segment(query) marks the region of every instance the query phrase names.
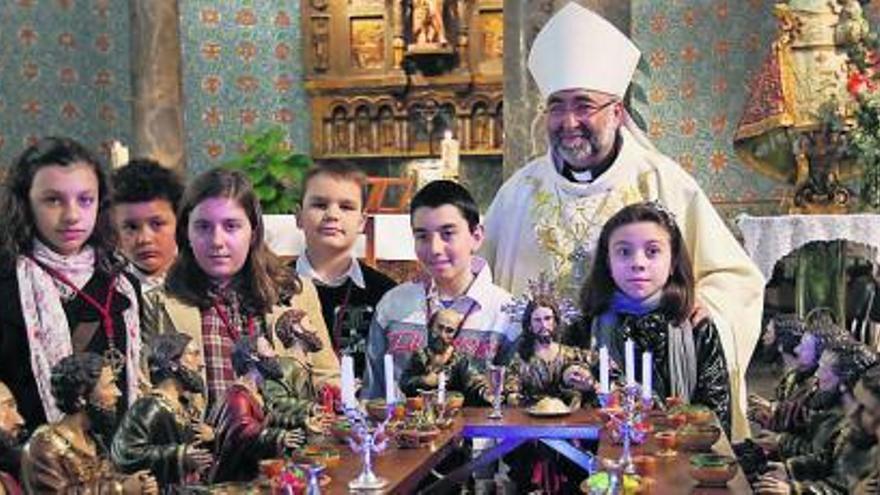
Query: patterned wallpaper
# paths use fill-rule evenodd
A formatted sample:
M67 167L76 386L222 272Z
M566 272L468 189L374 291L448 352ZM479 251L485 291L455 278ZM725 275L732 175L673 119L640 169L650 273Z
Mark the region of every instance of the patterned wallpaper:
M243 133L258 130L267 125L280 125L288 129L290 144L299 152L310 153L306 97L302 82L303 64L301 56L300 8L298 0L272 0L221 2L213 0L179 0L183 70L184 117L187 136L187 171L191 174L222 163L237 154Z
M651 0L633 0L632 5L632 36L650 66L651 74L637 79L647 93L648 105L635 105L647 122L649 135L657 147L680 162L696 179L714 202L746 206L764 200L763 208L773 210L787 188L783 184L763 176L742 164L733 151L732 138L740 118L751 78L766 54L775 33L775 21L770 12L775 0L701 0L666 2Z
M0 165L7 166L36 138L47 135L62 135L74 138L93 148L108 153L110 142L115 139L130 143L131 133L130 36L128 2L105 0L3 0L0 4Z

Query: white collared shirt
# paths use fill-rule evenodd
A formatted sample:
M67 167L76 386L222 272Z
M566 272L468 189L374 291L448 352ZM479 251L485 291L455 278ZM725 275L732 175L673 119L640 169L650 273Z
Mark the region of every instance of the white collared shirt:
M164 285L167 273L167 271L159 275L150 275L145 273L138 268L133 263L129 262L126 266L127 270L130 274L134 275L140 284L141 292L145 294Z
M337 287L341 286L350 278L357 288L365 289L365 283L362 269L358 260L353 255L347 272L332 280L324 280L316 271L310 262L307 253L305 253L297 259L296 266L296 270L299 275L305 277L312 279L314 283L329 287Z

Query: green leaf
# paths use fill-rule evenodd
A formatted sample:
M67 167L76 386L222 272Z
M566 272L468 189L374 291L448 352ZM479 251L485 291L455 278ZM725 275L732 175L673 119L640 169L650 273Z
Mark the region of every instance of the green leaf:
M274 186L270 185L260 185L255 188L256 193L262 202L272 201L278 196L278 192Z

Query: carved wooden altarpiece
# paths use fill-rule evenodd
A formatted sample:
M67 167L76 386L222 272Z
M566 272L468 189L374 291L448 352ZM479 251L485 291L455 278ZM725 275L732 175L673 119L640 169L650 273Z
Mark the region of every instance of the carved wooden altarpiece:
M501 0L305 0L303 4L303 31L305 38L306 87L310 97L313 155L319 159L370 157L413 158L439 155L441 138L447 128L461 142L461 156L496 156L500 165L503 142L502 81L503 13Z

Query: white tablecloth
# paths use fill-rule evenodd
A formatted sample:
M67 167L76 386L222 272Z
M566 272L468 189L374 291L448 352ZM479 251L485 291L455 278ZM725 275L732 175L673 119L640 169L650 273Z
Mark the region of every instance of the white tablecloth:
M770 280L775 264L783 257L810 242L841 240L861 243L872 247L875 253L880 252L880 215L868 214L828 215L794 215L755 217L743 214L736 219L743 236L746 251L758 266L766 280Z

